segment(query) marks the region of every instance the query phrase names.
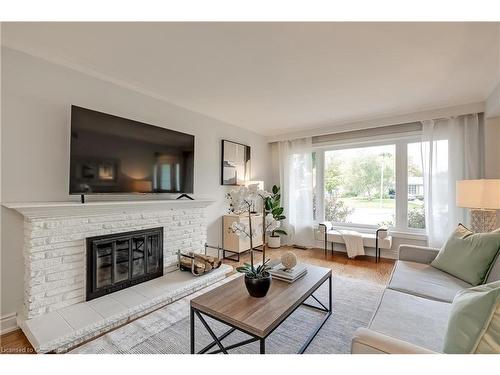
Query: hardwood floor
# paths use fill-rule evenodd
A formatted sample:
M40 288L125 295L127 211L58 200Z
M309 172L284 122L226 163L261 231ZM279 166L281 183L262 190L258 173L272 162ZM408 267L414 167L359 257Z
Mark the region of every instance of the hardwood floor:
M304 250L284 246L279 249L266 249L266 258L276 259L280 258L282 254L288 251L293 251L297 256L299 261L325 267L331 268L334 276L339 276L360 279L370 282L385 285L388 283L394 264L394 260L382 258L379 263L375 263L374 257L364 256L359 256L354 259L349 259L345 252L334 252L328 251L326 257L323 249L316 248ZM249 253L245 253L241 257L239 262L225 260L224 262L235 267L251 260ZM262 253L258 251L254 252L255 261L262 261Z
M33 348L21 330L20 329L0 336L0 354L30 354L35 353Z
M334 276L361 279L370 282L385 285L388 283L392 269L394 264L394 260L382 259L379 263L375 263L374 257L360 256L355 259L348 259L345 253L328 251L326 257L323 249L316 248L304 250L287 247L283 247L279 249L267 249L266 254L266 258L276 259L280 258L282 254L288 251L293 251L297 256L300 261L324 267L331 268ZM0 336L0 354L18 354L35 353L29 342L21 330L17 330ZM251 256L247 253L242 255L239 262L228 260L224 260L225 263L235 267L249 261ZM255 261L262 261L262 252L254 251Z

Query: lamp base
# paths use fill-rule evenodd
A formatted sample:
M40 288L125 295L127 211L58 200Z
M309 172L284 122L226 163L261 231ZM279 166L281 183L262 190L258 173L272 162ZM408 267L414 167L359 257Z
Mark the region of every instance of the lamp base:
M483 233L490 232L496 229L496 210L476 209L471 209L471 228L473 232L479 233Z

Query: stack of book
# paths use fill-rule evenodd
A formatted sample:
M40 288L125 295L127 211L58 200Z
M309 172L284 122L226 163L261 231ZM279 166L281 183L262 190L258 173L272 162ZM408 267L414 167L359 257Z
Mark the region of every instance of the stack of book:
M280 263L274 267L268 272L271 274L272 278L290 283L295 281L303 276L307 273L307 268L305 264L298 264L291 269L287 269Z

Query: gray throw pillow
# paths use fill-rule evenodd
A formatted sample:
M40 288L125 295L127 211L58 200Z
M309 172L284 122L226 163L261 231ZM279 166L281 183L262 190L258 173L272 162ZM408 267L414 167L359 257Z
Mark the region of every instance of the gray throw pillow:
M449 238L430 265L452 275L475 286L483 283L495 257L500 249L500 233L496 232L475 234L462 225L459 225Z

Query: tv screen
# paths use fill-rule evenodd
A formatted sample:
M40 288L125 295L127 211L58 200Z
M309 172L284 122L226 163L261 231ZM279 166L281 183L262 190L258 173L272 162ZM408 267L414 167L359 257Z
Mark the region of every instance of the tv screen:
M187 134L91 110L72 105L71 115L70 190L70 194L117 193L193 193L194 155L194 136Z

